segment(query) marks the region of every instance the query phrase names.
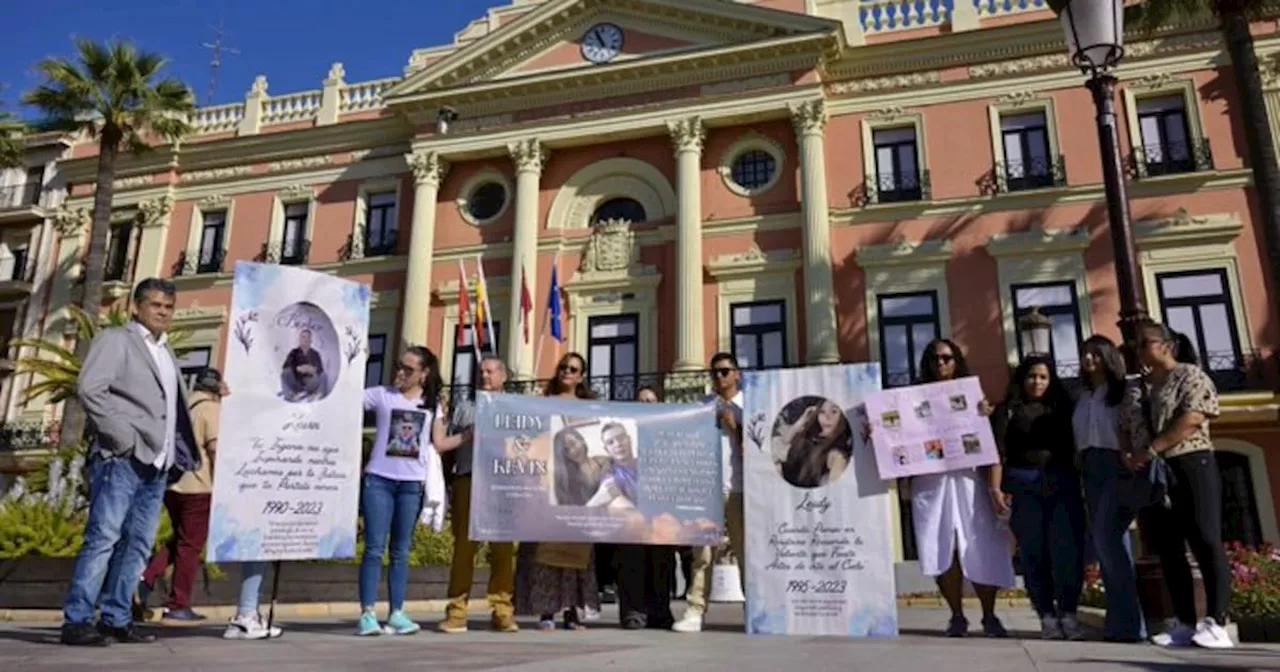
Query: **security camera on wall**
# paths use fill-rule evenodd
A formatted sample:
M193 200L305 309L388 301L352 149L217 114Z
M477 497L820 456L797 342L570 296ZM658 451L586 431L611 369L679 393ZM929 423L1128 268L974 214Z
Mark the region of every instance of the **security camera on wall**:
M458 116L456 110L449 106L442 106L439 110L437 116L437 130L439 134L447 134L449 130L449 124L456 120Z

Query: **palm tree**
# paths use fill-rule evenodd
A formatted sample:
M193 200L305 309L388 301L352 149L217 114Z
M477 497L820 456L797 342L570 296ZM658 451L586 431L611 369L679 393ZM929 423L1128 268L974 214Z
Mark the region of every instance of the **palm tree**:
M1163 26L1212 18L1216 20L1231 62L1250 165L1260 210L1274 288L1280 288L1280 171L1264 95L1259 63L1250 29L1250 19L1263 17L1265 8L1274 9L1273 0L1148 0L1142 4L1128 8L1126 12L1139 32L1150 33Z
M120 152L138 153L148 150L151 142L176 142L188 131L187 114L195 108L189 87L176 79L159 77L166 60L158 54L140 51L130 43L114 41L106 45L78 37L76 61L51 57L36 65L46 82L24 95L24 103L39 108L46 118L42 125L50 130L87 133L98 140L99 147L91 230L82 280L81 312L93 323L97 320L101 310L114 177ZM80 441L84 426L83 411L72 396L64 406L61 443L66 447ZM87 353L88 339L79 339L74 353L81 358Z
M12 114L0 110L0 168L22 166L23 158L23 150L22 135L24 127Z

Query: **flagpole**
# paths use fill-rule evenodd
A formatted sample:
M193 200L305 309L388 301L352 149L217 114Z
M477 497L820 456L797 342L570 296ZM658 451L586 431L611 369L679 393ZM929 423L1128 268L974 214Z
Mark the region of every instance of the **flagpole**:
M477 368L481 361L481 355L478 344L478 340L474 325L471 316L460 314L459 319L461 323L471 327L471 344ZM465 268L465 261L459 258L460 280L460 292L469 295L469 290ZM468 299L468 310L471 310L469 306L470 302Z
M549 327L551 307L551 302L548 300L544 309L542 329L540 330L538 346L533 371L533 380L537 379L540 364L544 350L546 337ZM557 283L551 287L551 291L559 291L558 280L558 272L559 252L557 251L553 258L553 268L552 275L557 279Z

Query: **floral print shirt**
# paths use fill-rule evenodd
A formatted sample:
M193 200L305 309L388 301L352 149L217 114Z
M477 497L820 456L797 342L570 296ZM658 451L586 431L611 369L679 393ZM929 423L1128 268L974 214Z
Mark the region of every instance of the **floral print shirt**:
M1142 384L1129 386L1121 415L1121 430L1128 436L1134 450L1143 450L1149 446L1156 435L1163 432L1179 417L1189 412L1198 412L1205 416L1206 421L1182 442L1162 455L1167 458L1196 452L1214 450L1209 431L1209 420L1218 417L1220 410L1218 395L1214 383L1200 367L1189 364L1178 364L1162 383L1151 385L1145 395ZM1149 401L1144 404L1144 395Z

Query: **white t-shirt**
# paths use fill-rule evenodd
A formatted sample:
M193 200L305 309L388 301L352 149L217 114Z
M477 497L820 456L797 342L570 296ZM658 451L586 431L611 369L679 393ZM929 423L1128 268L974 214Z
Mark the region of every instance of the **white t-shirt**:
M432 427L436 418L441 417L442 409L438 406L433 414L420 407L420 399L408 399L395 388L387 386L366 389L364 395L364 410L376 412L376 424L375 440L365 472L398 481L426 481L429 451L435 450L432 441Z
M726 493L743 493L743 473L744 469L743 460L743 455L740 444L735 450L735 445L739 440L739 436L721 428L722 474ZM740 390L729 402L729 406L734 414L738 426L741 430L744 402L744 395ZM717 403L717 424L719 422L720 405L726 402L718 395L712 395L704 399L704 403Z

